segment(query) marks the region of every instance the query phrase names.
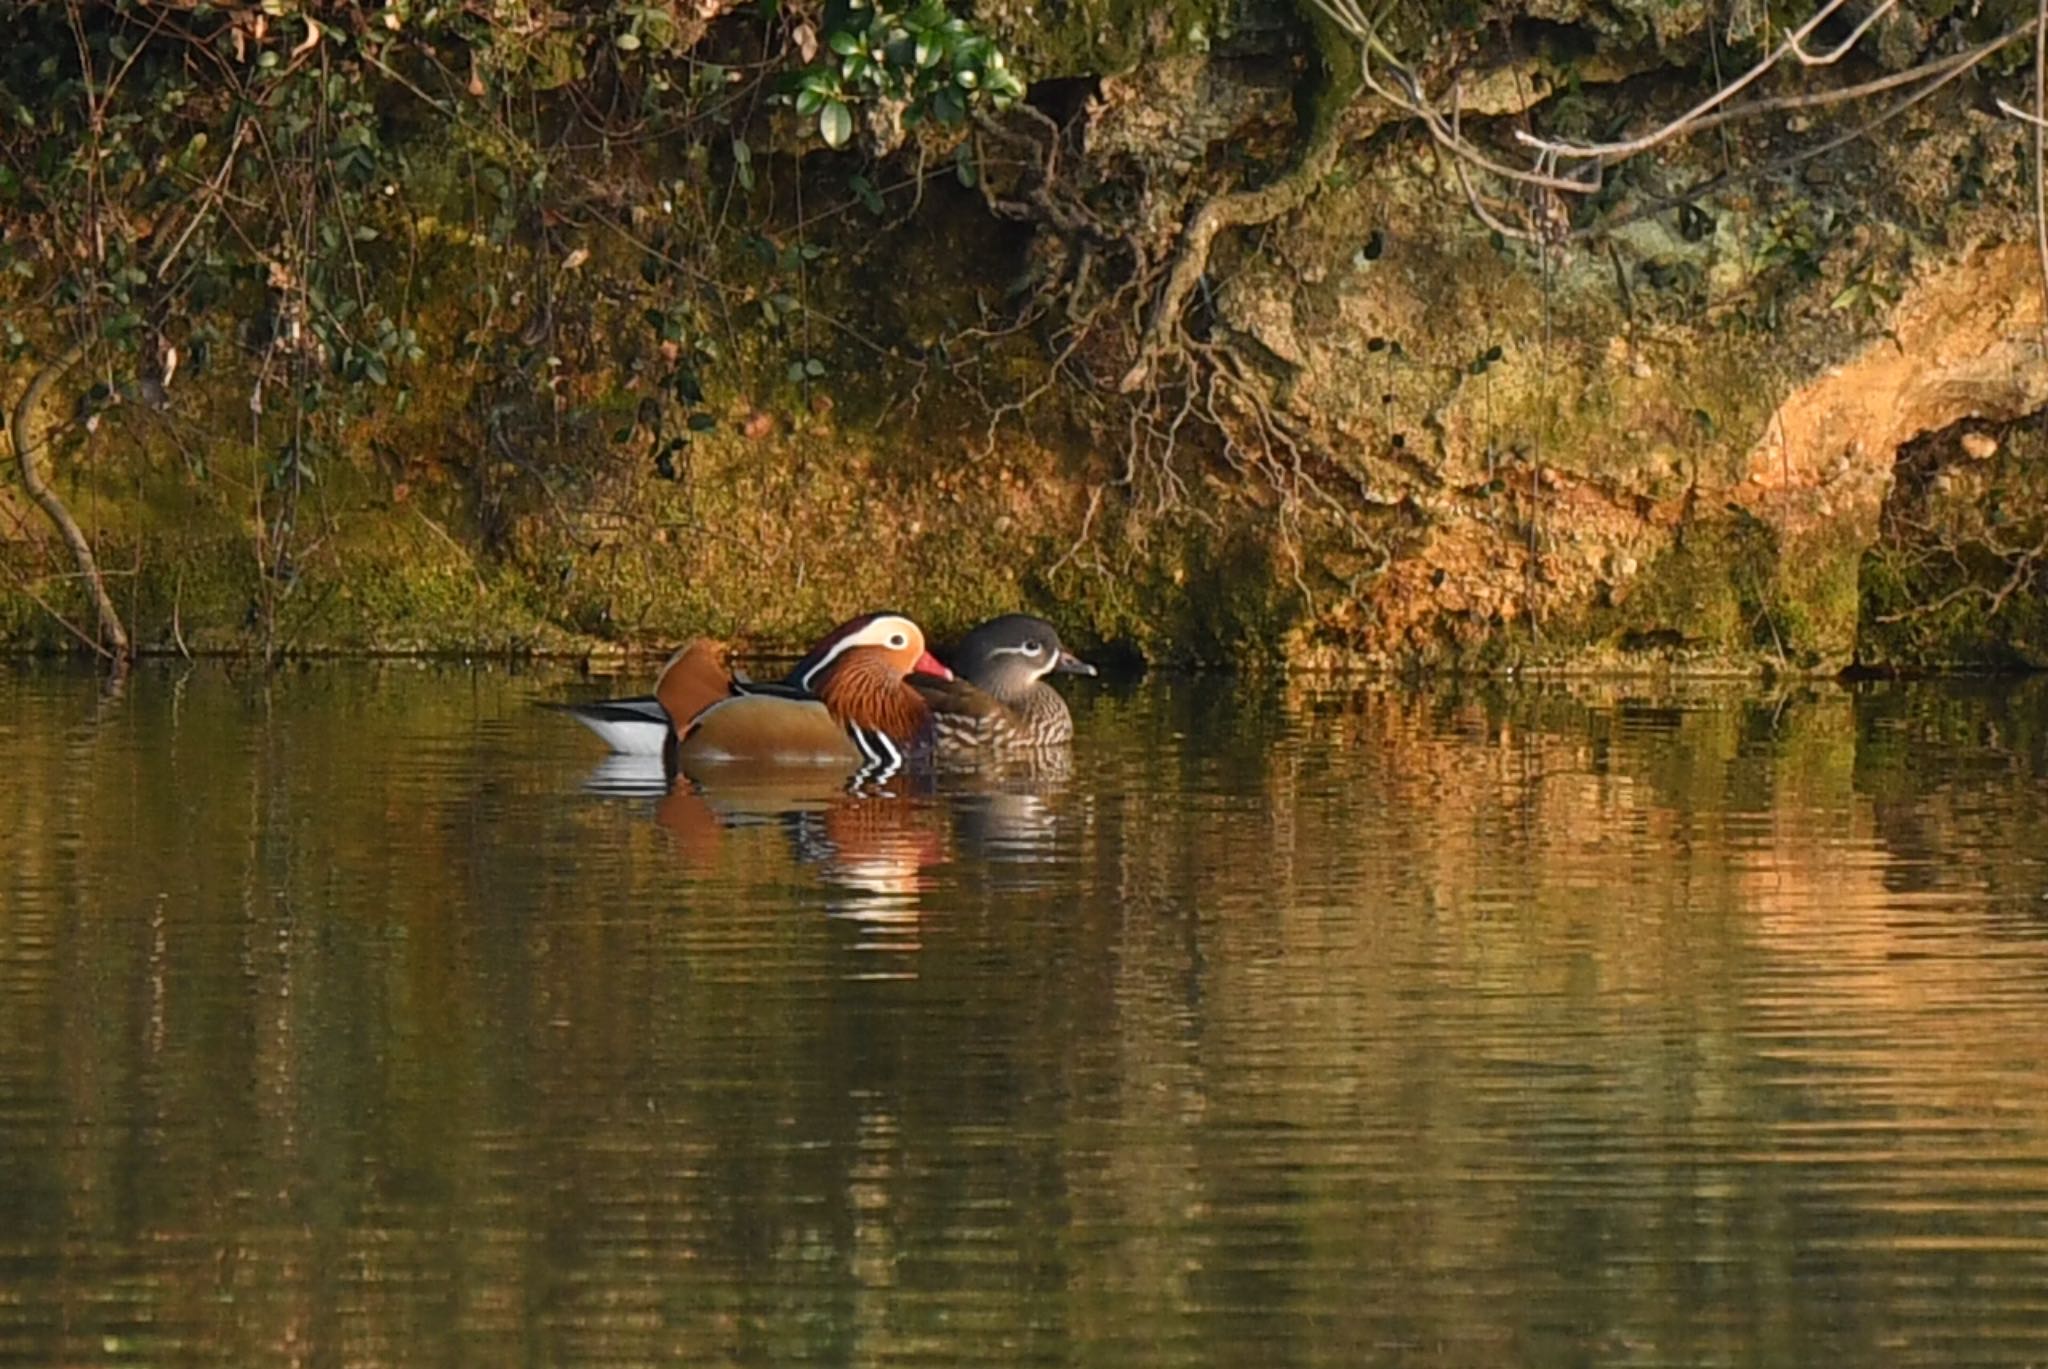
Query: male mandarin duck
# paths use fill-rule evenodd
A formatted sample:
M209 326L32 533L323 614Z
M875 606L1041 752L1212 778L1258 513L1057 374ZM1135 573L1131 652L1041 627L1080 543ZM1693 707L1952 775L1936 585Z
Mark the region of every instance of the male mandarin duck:
M1045 681L1051 673L1097 674L1096 669L1064 648L1052 623L1032 615L1012 614L990 620L971 631L951 650L952 679L930 672L911 675L909 682L934 715L939 754L952 757L1063 746L1072 740L1073 724L1065 699Z
M937 736L932 710L905 678L914 671L949 680L953 673L927 652L923 633L914 622L899 614L872 614L850 621L819 643L782 684L744 682L726 671L724 694L716 692L724 658L712 644L692 644L671 661L664 677L677 676L674 687L656 690L670 716L677 718L671 760L679 769L730 762L757 764L832 764L890 771L931 753Z
M617 755L660 757L667 752L672 734L709 707L737 693L810 693L840 653L857 645L886 645L896 629L879 626L885 618L905 625L921 644L923 634L902 615L874 613L848 621L820 640L778 685L752 681L730 668L724 646L708 639L694 639L675 652L659 672L652 694L572 704L549 705L569 714L597 734ZM919 647L917 668L935 675L946 668Z

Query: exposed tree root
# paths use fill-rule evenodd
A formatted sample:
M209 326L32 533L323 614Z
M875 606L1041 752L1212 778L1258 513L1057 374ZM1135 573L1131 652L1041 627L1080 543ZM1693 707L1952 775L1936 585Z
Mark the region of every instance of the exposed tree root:
M1257 190L1229 192L1209 199L1190 219L1138 346L1138 354L1117 385L1120 393L1130 394L1145 384L1157 359L1176 334L1181 314L1207 270L1211 248L1217 235L1225 229L1261 225L1292 212L1309 198L1333 165L1342 142L1335 119L1324 120L1294 168L1274 182Z
M98 622L99 638L94 648L111 661L125 661L132 649L129 636L110 597L88 538L59 496L44 477L35 449L35 414L48 389L83 357L84 347L79 343L46 365L33 378L14 411L10 430L15 456L25 489L59 532L68 547L92 602Z

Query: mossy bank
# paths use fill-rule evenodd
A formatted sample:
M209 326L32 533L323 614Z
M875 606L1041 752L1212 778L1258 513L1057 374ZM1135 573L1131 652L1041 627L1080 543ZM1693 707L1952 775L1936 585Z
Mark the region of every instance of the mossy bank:
M1566 197L1492 175L1526 135L1585 141L1678 118L1774 40L1696 9L1614 3L1420 7L1371 35L1417 90L1458 93L1452 133L1360 82L1355 36L1314 4L1229 0L904 9L904 53L843 43L839 8L791 9L766 26L722 3L685 22L634 7L555 12L544 43L486 23L283 5L273 26L236 13L206 32L243 105L190 81L162 36L110 11L89 34L158 104L67 64L68 29L33 27L5 74L18 128L39 97L57 111L7 144L0 392L10 404L73 342L82 357L22 423L139 649L230 652L658 650L696 632L786 650L855 610L894 605L943 634L1016 607L1048 613L1077 641L1155 660L1419 669L1787 672L2040 665L2048 494L2031 475L2048 384L2027 128L1994 103L2031 99L2029 8L1900 8L1827 68L1774 68L1724 124L1603 167L1598 192ZM0 483L0 644L63 651L103 637L66 546L21 486ZM1913 89L1923 70L1941 79L1878 121L1859 90Z

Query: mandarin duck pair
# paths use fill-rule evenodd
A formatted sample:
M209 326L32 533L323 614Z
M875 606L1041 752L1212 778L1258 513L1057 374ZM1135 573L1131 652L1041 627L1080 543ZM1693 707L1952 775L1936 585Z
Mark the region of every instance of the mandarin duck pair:
M664 666L651 695L563 707L622 754L663 756L668 769L698 772L725 766L837 766L867 774L888 773L917 762L1058 747L1071 740L1072 722L1066 703L1045 681L1054 672L1095 675L1095 668L1064 649L1052 624L1028 615L1005 615L976 627L951 651L952 668L931 655L920 627L902 614L874 613L849 621L826 636L779 682L756 682L732 670L720 645L700 638L680 649Z

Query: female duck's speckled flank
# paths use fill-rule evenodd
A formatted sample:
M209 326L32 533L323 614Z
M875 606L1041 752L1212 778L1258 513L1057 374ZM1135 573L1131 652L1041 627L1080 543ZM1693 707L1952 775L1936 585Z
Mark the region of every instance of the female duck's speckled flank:
M953 680L917 673L909 681L934 714L941 756L964 756L986 751L1046 748L1065 745L1072 739L1072 719L1064 698L1045 681L1053 673L1097 674L1094 667L1064 649L1054 625L1039 617L1014 613L988 621L967 634L950 652Z

